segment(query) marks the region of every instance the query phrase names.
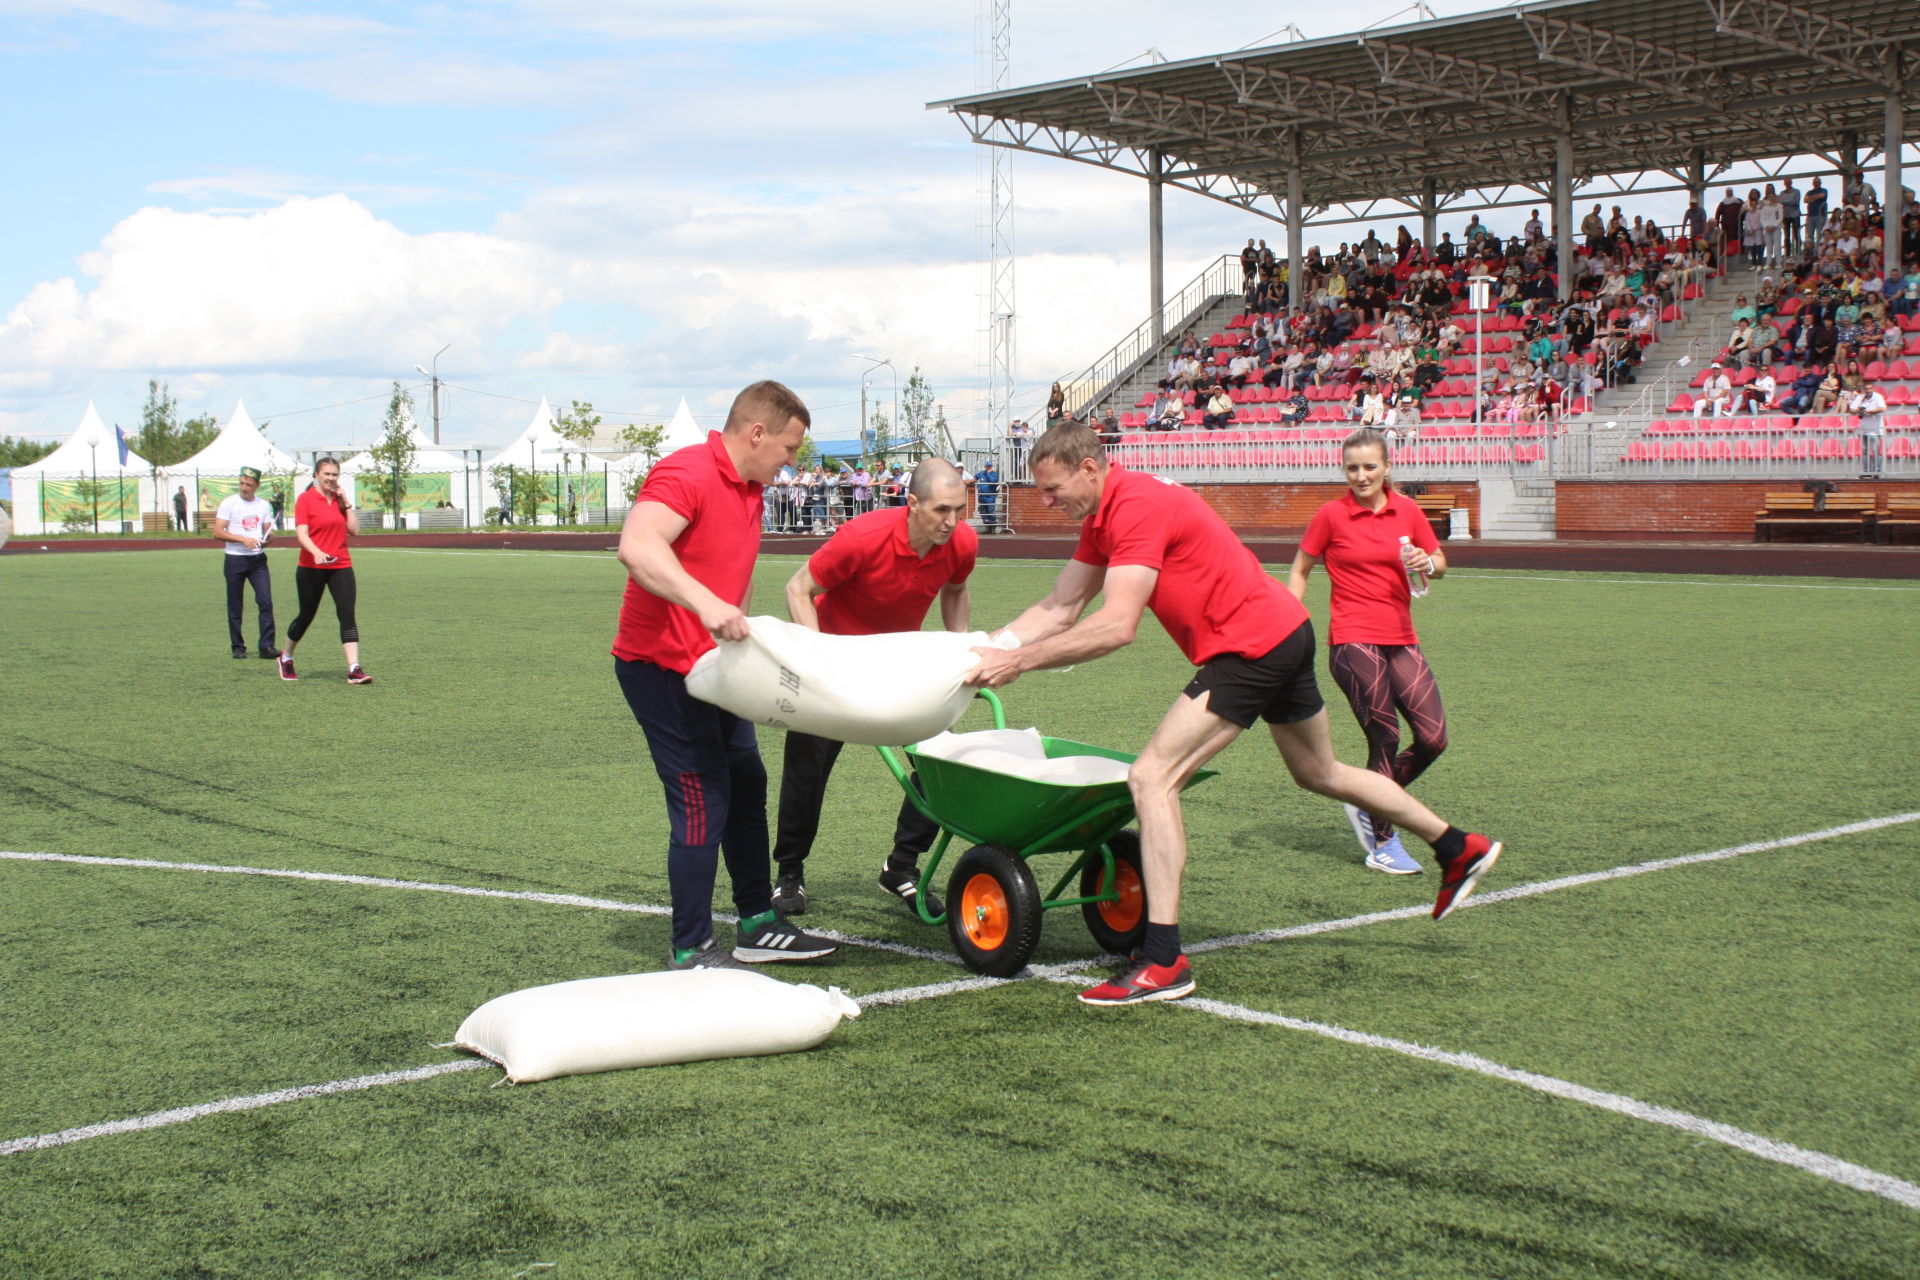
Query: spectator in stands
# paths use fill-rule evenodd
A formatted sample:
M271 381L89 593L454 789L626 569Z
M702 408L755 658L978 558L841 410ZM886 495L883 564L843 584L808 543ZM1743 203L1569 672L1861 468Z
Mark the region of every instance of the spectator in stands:
M1234 406L1225 386L1216 381L1208 390L1208 397L1202 419L1203 426L1209 430L1225 428L1232 419Z
M1703 240L1706 232L1707 220L1706 214L1698 198L1692 198L1681 220L1681 233L1691 241Z
M1099 419L1096 425L1103 438L1117 444L1121 437L1123 429L1110 404Z
M1402 378L1393 395L1390 424L1398 428L1404 438L1411 440L1416 437L1422 418L1424 390L1409 374Z
M1807 357L1811 362L1822 365L1831 364L1837 355L1838 333L1832 321L1816 316L1805 331L1805 346Z
M1723 199L1716 208L1714 217L1718 243L1718 254L1722 258L1739 252L1742 244L1745 205L1738 197L1733 188L1729 187Z
M1884 323L1880 336L1879 358L1884 361L1892 361L1900 358L1904 349L1904 332L1889 318Z
M1174 392L1168 383L1162 382L1160 386L1160 395L1156 401L1148 424L1151 429L1170 431L1179 429L1185 424L1186 408L1183 398Z
M1819 414L1841 402L1843 391L1840 367L1836 364L1829 367L1814 393L1811 408L1812 413Z
M1602 252L1606 236L1606 224L1602 214L1602 206L1596 203L1589 214L1581 222L1581 233L1585 238L1587 247L1590 253L1595 254Z
M1442 233L1440 241L1434 250L1434 260L1442 267L1450 267L1456 262L1458 255L1458 250L1451 240L1450 233Z
M1251 353L1259 365L1263 366L1271 360L1273 347L1264 324L1256 323L1253 330Z
M1311 406L1304 391L1296 391L1281 412L1280 419L1283 423L1298 424L1305 422L1311 410Z
M1225 381L1235 386L1245 386L1259 369L1260 361L1252 354L1251 343L1243 343L1229 362Z
M1388 407L1387 395L1382 388L1382 383L1377 379L1363 383L1360 399L1361 409L1359 420L1363 426L1378 426L1385 423Z
M978 513L982 530L986 532L997 532L1000 527L1000 505L1002 494L1002 486L995 462L990 455L975 476Z
M1782 214L1783 248L1786 254L1795 255L1801 251L1801 193L1793 184L1792 177L1787 177L1778 196Z
M1749 342L1752 362L1765 366L1771 365L1780 355L1782 336L1775 320L1771 317L1766 317L1753 327Z
M1863 384L1848 400L1848 410L1858 416L1857 431L1861 447L1862 469L1861 479L1879 479L1883 468L1883 448L1884 416L1888 407L1886 399L1877 386Z
M1700 395L1693 407L1693 416L1696 422L1710 412L1716 417L1726 417L1731 410L1732 384L1721 363L1716 361L1711 364L1708 377L1700 389Z
M1246 286L1251 286L1257 277L1259 258L1255 240L1250 238L1239 255L1243 274L1243 281Z
M1778 404L1779 410L1794 416L1795 420L1811 411L1812 404L1825 375L1824 371L1816 367L1806 369L1792 382L1790 391Z
M1767 184L1758 206L1757 214L1763 242L1764 261L1768 265L1777 265L1782 259L1781 251L1784 229L1784 211L1771 184Z
M1752 349L1753 333L1750 321L1744 316L1736 320L1726 348L1726 358L1737 368L1745 368L1754 357Z
M1010 424L1009 436L1016 450L1024 449L1030 446L1033 438L1033 428L1023 420L1015 418Z
M1051 387L1045 409L1047 425L1051 427L1065 417L1065 398L1061 385L1056 381ZM1253 245L1251 240L1249 246Z
M1732 415L1752 414L1769 411L1772 407L1772 401L1777 385L1770 371L1763 368L1752 382L1733 389Z

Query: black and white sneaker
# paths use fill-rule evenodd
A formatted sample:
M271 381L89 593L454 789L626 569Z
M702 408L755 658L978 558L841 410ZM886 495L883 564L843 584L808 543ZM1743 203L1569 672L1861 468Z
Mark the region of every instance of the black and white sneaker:
M748 964L812 960L830 955L837 950L837 944L801 931L776 912L773 920L749 931L744 924L738 927L738 938L732 953L733 958Z
M676 954L670 955L668 969L674 971L685 971L707 969L749 970L749 967L721 949L710 939L706 945L682 958Z
M878 883L891 895L901 900L911 911L918 912L917 900L921 892L918 868L904 872L884 865ZM926 890L926 903L929 914L936 916L943 914L945 909L942 900L930 890Z
M807 896L802 872L797 870L782 871L776 881L772 902L772 909L784 916L794 916L804 914L807 909Z

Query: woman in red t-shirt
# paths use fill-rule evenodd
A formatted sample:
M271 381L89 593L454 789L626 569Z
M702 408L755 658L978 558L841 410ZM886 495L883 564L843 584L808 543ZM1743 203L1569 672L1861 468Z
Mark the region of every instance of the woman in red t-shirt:
M1389 446L1380 432L1364 427L1346 440L1342 458L1350 493L1321 507L1307 529L1291 567L1288 588L1303 600L1311 569L1324 560L1331 583L1329 659L1331 674L1346 696L1368 741L1368 767L1407 787L1446 749L1445 715L1431 670L1420 650L1411 617L1411 572L1434 580L1444 575L1446 564L1429 520L1416 503L1392 488ZM1422 867L1405 851L1392 824L1349 805L1345 806L1370 868L1393 874L1418 874ZM1413 744L1404 752L1399 749L1401 715L1412 732Z
M288 642L278 659L280 677L289 681L297 679L293 659L294 649L315 618L324 594L332 594L349 669L347 679L350 684L369 684L373 681L358 662L359 638L355 617L356 585L346 538L359 532L357 515L340 490L340 466L336 459L327 456L315 462L314 483L299 495L295 507L296 533L301 549L295 577L299 611L288 631Z

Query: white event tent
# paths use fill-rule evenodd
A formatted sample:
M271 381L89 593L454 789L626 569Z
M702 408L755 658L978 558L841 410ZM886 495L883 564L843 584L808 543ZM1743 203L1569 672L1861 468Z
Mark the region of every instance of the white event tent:
M425 435L409 413L404 426L415 450L401 506L402 513L430 510L443 501L471 520L475 515L475 499L485 494L483 475L470 458L438 448ZM357 505L370 509L378 504L370 493L364 504L358 495L357 478L381 468L369 451L363 451L341 463L343 486Z
M263 471L261 496L269 498L276 487L282 490L289 515L303 477L311 469L267 440L250 418L242 401L236 401L235 408L213 440L192 457L163 469L173 486L185 486L191 510L202 514L210 524L212 514L224 498L237 491L240 469L247 465Z
M11 470L14 533L24 535L77 530L123 531L137 523L143 510L167 510L164 500L157 505L151 465L129 450L126 463L121 464L117 439L90 401L75 432L50 454L36 462Z
M665 429L658 451L658 457L663 458L679 449L705 442L708 432L693 418L686 400L682 398L675 413ZM645 454L636 451L611 462L611 473L619 480L621 493L631 491L634 481L645 475L651 465Z
M527 428L516 440L485 461L486 486L494 501L507 506L508 483L519 484L519 478L532 471L540 477L539 523L560 523L563 508L571 506L577 519L587 519L606 505L607 485L619 483L613 463L558 434L549 402L543 397Z

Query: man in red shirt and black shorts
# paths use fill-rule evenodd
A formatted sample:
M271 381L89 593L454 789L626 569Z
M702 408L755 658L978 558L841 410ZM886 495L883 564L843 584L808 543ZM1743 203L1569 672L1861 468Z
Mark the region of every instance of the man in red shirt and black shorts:
M906 506L872 511L841 526L786 585L791 620L827 634L862 635L919 630L936 595L940 599L942 626L951 632L967 632L971 605L967 581L977 559L978 533L964 521L968 497L959 469L941 459L926 459L913 472ZM786 737L774 858L777 874L773 906L786 915L806 910L803 864L817 834L827 781L844 743L790 730ZM919 892L918 857L930 847L939 829L904 800L896 824L894 847L881 868L880 885L913 909ZM928 910L937 917L944 906L929 893Z
M1338 762L1332 753L1326 713L1313 676L1314 635L1305 609L1258 561L1196 493L1158 478L1109 465L1097 434L1081 424L1064 423L1047 431L1033 448L1029 470L1041 501L1083 523L1079 545L1049 594L1008 626L1022 644L1013 650L982 649L974 683L999 688L1026 671L1085 662L1131 644L1142 615L1149 607L1199 672L1170 709L1129 771L1129 784L1139 818L1149 923L1141 950L1115 978L1080 993L1082 1002L1102 1006L1181 998L1193 991L1193 977L1178 936L1179 896L1187 851L1179 794L1195 772L1259 719L1264 719L1297 786L1352 803L1416 833L1433 845L1443 872L1434 915L1439 920L1465 899L1501 854L1500 844L1448 825L1387 777ZM1081 618L1094 597L1104 592L1102 607Z
M667 867L672 903L672 969L700 969L818 958L837 948L790 925L772 909L766 813L766 777L752 723L689 695L684 678L696 659L718 642L738 642L750 634L744 614L762 527L762 488L794 460L811 418L798 396L778 382L764 381L745 388L734 401L723 429L663 459L652 467L623 525L618 557L629 573L613 652L619 685L646 737L656 771L664 784L670 821ZM714 945L712 898L719 860L724 855L740 920L731 952Z

